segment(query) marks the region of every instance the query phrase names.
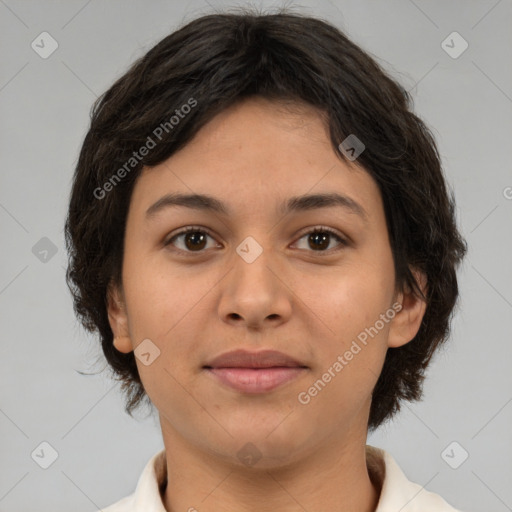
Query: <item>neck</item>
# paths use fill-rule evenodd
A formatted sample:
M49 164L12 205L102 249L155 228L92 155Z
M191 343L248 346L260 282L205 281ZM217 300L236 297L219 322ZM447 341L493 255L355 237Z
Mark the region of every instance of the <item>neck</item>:
M167 512L188 511L212 512L220 510L235 510L239 512L269 512L277 510L284 512L295 512L307 510L320 510L336 512L375 512L380 494L380 484L376 481L372 482L366 461L366 438L360 439L355 442L330 444L324 448L318 447L294 460L280 463L274 462L272 467L244 466L226 457L212 455L188 443L175 432L163 429L166 452L168 482L162 498Z

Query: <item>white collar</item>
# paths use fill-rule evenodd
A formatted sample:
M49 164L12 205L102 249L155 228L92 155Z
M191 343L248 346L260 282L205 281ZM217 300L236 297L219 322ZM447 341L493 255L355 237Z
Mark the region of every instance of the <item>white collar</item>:
M381 487L380 498L375 512L432 512L461 512L450 506L441 496L426 490L421 486L408 480L392 456L384 450L366 444L367 463L371 479ZM150 457L139 478L135 492L103 510L103 512L166 512L162 500L162 494L167 478L167 471L165 449Z

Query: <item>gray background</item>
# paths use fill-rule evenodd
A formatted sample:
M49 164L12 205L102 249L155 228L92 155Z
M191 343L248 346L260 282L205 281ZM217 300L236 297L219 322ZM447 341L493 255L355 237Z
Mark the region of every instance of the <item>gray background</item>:
M0 0L1 73L0 80L1 165L0 212L2 243L0 273L1 348L0 371L0 511L20 512L93 511L132 493L144 464L163 446L156 416L134 420L124 413L119 387L105 373L85 377L77 371L101 371L102 363L94 365L100 345L83 331L74 317L70 295L63 279L66 262L63 229L72 174L87 126L90 104L138 57L183 22L213 11L206 2L136 1L28 1ZM447 176L456 193L460 227L469 244L469 254L460 273L461 302L453 324L452 341L436 357L426 380L424 402L404 405L401 414L367 441L391 452L410 479L441 495L455 507L468 511L503 512L512 509L512 389L511 362L512 274L511 265L512 175L510 162L512 137L511 1L366 1L320 0L289 3L302 11L329 19L381 62L414 96L416 110L435 132ZM42 469L30 456L44 440L54 447L59 457L48 469ZM30 47L43 30L49 32L60 46L45 60ZM440 43L455 30L470 44L457 59L447 54ZM453 470L440 455L453 440L460 444L450 454L456 462L466 449L470 458ZM43 256L47 236L58 252ZM214 8L244 4L215 2ZM272 2L252 3L271 8Z

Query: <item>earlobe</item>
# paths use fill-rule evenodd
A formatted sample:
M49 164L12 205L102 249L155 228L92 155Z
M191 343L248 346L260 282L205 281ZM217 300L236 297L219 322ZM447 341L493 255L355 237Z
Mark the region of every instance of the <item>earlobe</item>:
M107 292L107 309L109 321L114 337L113 344L118 351L125 353L132 352L133 348L129 334L128 326L128 322L125 303L121 293L116 285L111 282L108 287Z
M426 310L427 305L424 299L414 294L412 290L408 289L399 293L396 302L401 303L401 310L396 314L391 323L388 338L388 347L395 348L405 345L415 337L419 330ZM414 276L425 297L427 296L427 279L424 273L417 270L411 270Z
M118 337L114 337L113 344L115 348L119 351L123 353L128 353L132 351L133 347L131 342L131 338L128 336L116 336Z

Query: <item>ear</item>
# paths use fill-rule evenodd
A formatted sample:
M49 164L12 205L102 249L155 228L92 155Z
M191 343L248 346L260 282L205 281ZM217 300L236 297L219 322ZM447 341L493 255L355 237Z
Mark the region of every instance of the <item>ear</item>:
M401 309L395 316L391 322L388 338L388 346L394 348L400 347L411 341L416 335L419 330L422 321L426 310L426 303L422 298L415 295L409 287L404 291L399 293L396 298L396 302L402 305ZM425 296L427 295L427 279L425 274L415 269L411 269L415 279L419 286Z
M128 320L126 311L126 307L124 299L124 295L115 284L111 281L107 290L107 308L109 321L114 337L113 343L116 349L124 353L130 353L134 348L131 342L128 326Z

